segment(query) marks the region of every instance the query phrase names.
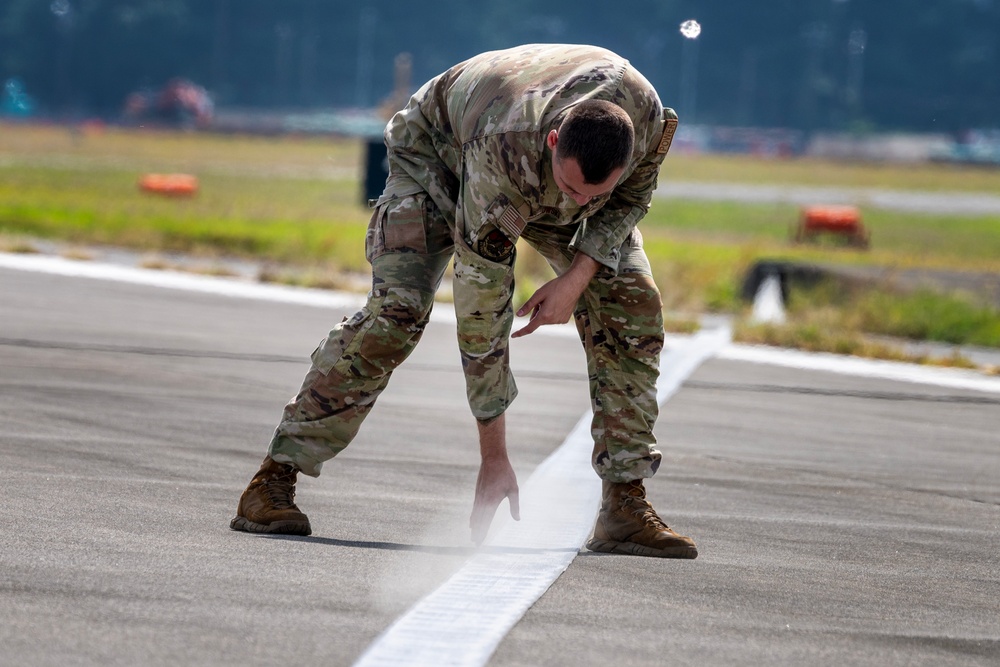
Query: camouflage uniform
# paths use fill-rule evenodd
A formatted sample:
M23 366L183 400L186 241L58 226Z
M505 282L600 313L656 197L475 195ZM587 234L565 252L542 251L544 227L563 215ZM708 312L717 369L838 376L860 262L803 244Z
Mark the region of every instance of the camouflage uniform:
M539 251L559 274L568 268L576 252L583 252L603 265L580 299L574 317L586 351L593 408L594 468L603 479L620 482L652 476L660 461L652 431L657 412L655 385L663 336L660 294L654 284L636 225L646 212L677 119L672 110L663 108L652 86L625 60L607 50L587 46L535 45L482 54L454 67L423 85L384 130L390 169L384 192L375 205L365 247L373 272L373 285L365 308L335 327L312 355L312 366L297 397L286 407L268 452L275 461L294 464L307 474L318 475L322 464L349 444L395 368L405 359L421 337L448 262L454 256L454 296L460 349L471 410L482 421L502 414L518 393L508 363L508 342L512 321L514 242L520 237ZM613 191L579 206L555 185L546 138L575 103L587 99L609 100L622 107L633 120L636 141L633 156Z

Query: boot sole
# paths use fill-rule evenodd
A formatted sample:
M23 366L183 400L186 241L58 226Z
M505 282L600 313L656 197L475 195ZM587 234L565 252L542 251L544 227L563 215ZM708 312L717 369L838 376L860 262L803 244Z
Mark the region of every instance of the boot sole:
M310 524L296 521L280 521L269 524L261 524L253 522L241 516L237 516L230 522L230 528L235 531L263 534L278 534L307 536L311 534L311 529Z
M609 540L601 540L594 538L589 541L586 546L590 551L651 557L668 558L693 559L697 557L698 553L696 546L687 546L669 547L662 549L657 549L645 546L632 542L621 542Z

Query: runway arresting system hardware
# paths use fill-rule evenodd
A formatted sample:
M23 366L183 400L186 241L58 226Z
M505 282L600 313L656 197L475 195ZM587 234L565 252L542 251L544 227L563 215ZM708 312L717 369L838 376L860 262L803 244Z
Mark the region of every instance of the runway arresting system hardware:
M485 546L446 582L415 605L385 630L354 664L358 667L382 665L485 665L507 633L573 561L590 532L601 496L590 465L590 413L582 416L563 444L536 469L521 490L522 522L500 521ZM729 327L720 327L675 341L663 356L657 398L662 406L706 359L715 358L879 378L1000 394L1000 381L967 371L919 367L915 365L732 344ZM140 269L46 257L31 257L0 253L0 268L113 281L226 296L327 308L350 308L361 306L364 297L325 291L254 284L228 279ZM101 345L101 351L189 355L182 350L119 349ZM797 391L793 388L764 385L734 386L730 389L753 391ZM920 395L865 396L858 397L900 400L928 400ZM438 308L432 320L454 322L454 314ZM568 327L550 327L542 330L549 334L572 335ZM32 341L0 338L0 345L26 345ZM691 383L692 388L709 388L703 384Z

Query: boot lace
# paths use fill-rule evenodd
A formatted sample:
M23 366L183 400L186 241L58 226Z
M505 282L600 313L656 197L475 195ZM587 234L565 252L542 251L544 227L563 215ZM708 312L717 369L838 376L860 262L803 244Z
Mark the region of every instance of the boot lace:
M664 530L670 529L665 522L659 517L651 505L644 497L633 496L629 496L623 499L622 505L623 509L628 508L633 516L637 516L642 522L657 529Z
M295 491L294 486L296 479L295 471L294 472L277 475L264 480L262 485L273 508L277 510L286 509L294 507L294 501Z

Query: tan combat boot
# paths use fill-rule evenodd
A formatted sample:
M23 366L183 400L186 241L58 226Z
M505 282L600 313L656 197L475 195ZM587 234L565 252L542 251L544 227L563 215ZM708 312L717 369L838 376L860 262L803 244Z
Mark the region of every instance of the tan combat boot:
M298 470L293 466L273 461L270 457L266 457L261 466L240 498L236 517L231 522L230 527L234 530L258 533L299 535L311 535L311 529L307 516L294 505L295 485Z
M613 483L603 480L603 496L601 509L597 519L592 539L586 544L591 551L669 558L696 558L698 553L693 540L670 529L658 516L647 500L642 480L636 480L626 483Z

